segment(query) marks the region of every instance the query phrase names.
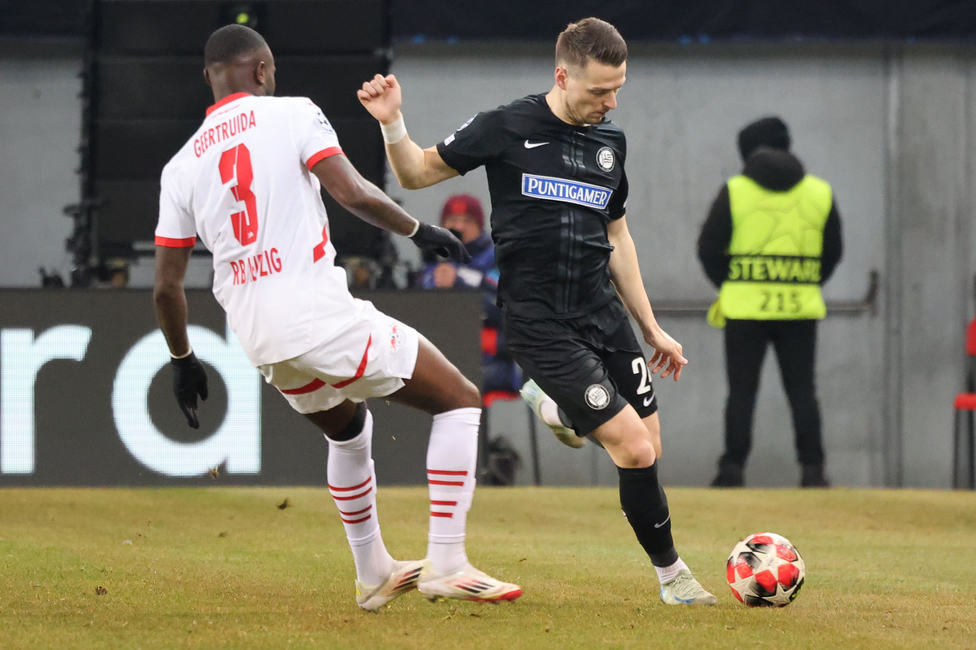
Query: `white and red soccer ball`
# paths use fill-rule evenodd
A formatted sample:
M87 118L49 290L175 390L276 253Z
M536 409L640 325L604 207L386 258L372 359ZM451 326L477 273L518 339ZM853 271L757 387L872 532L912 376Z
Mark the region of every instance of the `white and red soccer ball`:
M759 533L747 537L736 544L728 558L727 567L727 579L735 596L747 606L756 607L765 606L784 607L794 600L803 585L805 574L804 562L799 553L788 539L773 533Z

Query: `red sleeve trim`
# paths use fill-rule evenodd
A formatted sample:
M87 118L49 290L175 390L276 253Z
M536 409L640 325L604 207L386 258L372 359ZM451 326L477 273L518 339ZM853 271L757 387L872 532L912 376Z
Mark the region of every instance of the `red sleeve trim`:
M195 236L189 238L179 239L156 236L155 239L155 245L160 246L178 248L193 247L197 241Z
M315 164L326 158L339 154L344 154L340 146L335 146L320 151L311 156L308 160L306 164L309 170L313 168Z

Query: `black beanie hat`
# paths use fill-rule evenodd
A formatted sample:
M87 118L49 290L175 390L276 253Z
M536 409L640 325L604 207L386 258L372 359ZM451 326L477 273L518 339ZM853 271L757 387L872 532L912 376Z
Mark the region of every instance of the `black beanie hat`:
M771 116L762 118L744 127L738 134L738 147L742 160L746 161L757 148L764 146L784 150L789 150L791 143L788 127L780 117Z

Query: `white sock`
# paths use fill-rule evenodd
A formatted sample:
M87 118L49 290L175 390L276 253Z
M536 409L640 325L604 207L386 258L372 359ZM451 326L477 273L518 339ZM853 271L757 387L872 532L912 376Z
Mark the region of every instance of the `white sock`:
M461 408L434 416L427 456L428 481L431 504L427 558L432 562L432 569L435 574L443 574L457 571L467 563L464 541L465 537L466 515L470 507L476 482L475 471L481 412L480 408Z
M547 394L539 405L541 419L548 425L553 426L565 426L560 417L559 416L559 407Z
M363 429L356 437L348 441L338 442L327 438L329 445L327 468L327 477L329 488L340 514L353 555L359 581L368 586L377 586L387 579L392 571L394 560L387 551L382 540L376 507L376 483L373 462L371 458L371 444L373 420L371 414L367 411Z
M667 567L654 567L660 583L664 584L674 579L682 569L688 569L687 565L680 558L673 564Z

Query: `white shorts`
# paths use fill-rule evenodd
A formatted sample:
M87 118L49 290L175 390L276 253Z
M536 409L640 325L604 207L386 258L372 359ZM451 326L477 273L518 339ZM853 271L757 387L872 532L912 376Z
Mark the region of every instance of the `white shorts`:
M346 400L361 402L368 398L388 396L404 386L404 381L412 376L418 355L419 335L416 330L380 312L369 301L365 301L362 313L348 325L310 351L292 359L258 367L266 381L280 391L295 410L304 414L330 410Z

